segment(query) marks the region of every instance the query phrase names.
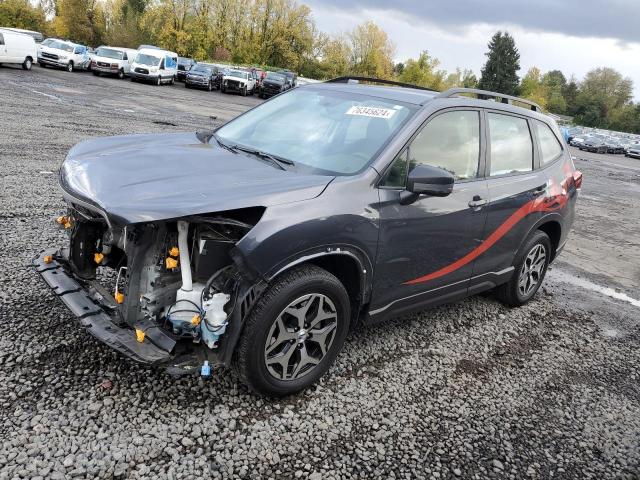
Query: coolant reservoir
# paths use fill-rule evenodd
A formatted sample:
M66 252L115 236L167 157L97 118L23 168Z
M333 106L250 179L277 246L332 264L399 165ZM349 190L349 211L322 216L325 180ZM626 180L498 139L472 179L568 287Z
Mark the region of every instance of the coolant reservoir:
M205 316L204 320L201 324L201 332L204 343L210 348L216 348L219 337L226 331L227 315L223 308L230 298L230 295L223 293L216 293L208 300L204 302L203 307L205 311Z

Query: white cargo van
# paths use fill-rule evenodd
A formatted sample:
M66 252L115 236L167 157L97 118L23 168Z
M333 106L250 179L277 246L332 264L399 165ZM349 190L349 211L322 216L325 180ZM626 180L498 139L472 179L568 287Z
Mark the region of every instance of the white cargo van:
M155 48L141 48L138 52L131 66L130 76L132 81L150 81L157 85L165 83L174 84L177 73L178 56L176 53Z
M21 65L24 70L30 70L34 61L37 59L37 50L34 38L30 35L0 28L0 64L16 64Z
M121 79L130 74L131 66L137 52L136 50L124 48L105 46L100 46L93 54L91 62L91 70L94 75L98 76L103 73L106 74L116 75Z

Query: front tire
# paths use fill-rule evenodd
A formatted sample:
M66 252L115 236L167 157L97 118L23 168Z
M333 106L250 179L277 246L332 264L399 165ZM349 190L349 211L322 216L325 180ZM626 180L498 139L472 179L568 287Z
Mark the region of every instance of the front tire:
M162 79L160 75L157 78L156 82L156 86L161 86L162 82Z
M271 396L285 396L306 388L316 382L329 368L342 348L349 327L350 315L349 297L343 285L336 277L325 270L313 265L304 265L285 273L271 285L259 300L247 318L234 358L234 369L242 382L255 392Z
M122 79L121 80L125 78L125 73L123 69L120 69L117 75L118 79Z
M522 306L531 300L541 286L551 259L551 242L549 236L538 229L532 234L519 251L514 262L514 273L509 282L500 286L496 289L496 297L507 306L514 307Z
M72 72L74 71L74 66L73 62L69 62L66 68L67 71L71 73Z

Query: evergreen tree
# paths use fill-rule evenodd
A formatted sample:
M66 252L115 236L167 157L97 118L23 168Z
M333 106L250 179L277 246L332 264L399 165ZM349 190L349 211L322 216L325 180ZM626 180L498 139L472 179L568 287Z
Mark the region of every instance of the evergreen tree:
M509 95L518 95L518 90L519 80L517 72L520 68L519 60L520 56L515 44L513 37L507 32L498 31L492 38L488 45L487 60L481 72L481 77L478 87L482 89L502 93Z

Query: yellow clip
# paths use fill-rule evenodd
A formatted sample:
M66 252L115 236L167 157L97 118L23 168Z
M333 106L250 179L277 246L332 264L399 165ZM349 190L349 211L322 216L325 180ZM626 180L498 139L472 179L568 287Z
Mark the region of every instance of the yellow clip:
M53 256L51 255L45 255L43 259L44 263L47 264L51 263L53 260Z
M71 217L67 216L60 216L56 218L56 222L61 225L66 229L70 228L72 225L71 221Z
M198 326L201 322L201 318L200 314L196 314L191 320L190 323L195 326Z
M169 253L170 256L174 257L178 257L179 255L179 248L174 246L174 247L171 248L168 253Z
M95 253L94 255L94 259L95 263L100 264L104 258L104 254L100 253Z
M115 300L118 304L122 304L124 301L124 294L120 292L116 291L114 294L114 298Z
M169 270L173 269L178 267L178 260L175 259L170 257L167 257L165 261L166 268Z
M144 342L145 337L145 333L143 330L139 329L135 329L137 342L142 343Z

